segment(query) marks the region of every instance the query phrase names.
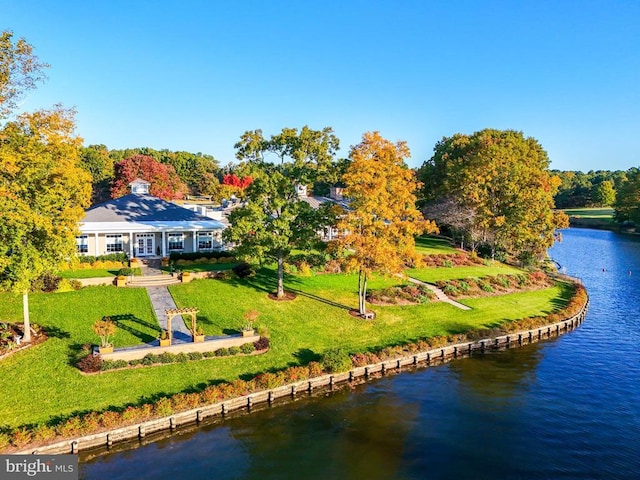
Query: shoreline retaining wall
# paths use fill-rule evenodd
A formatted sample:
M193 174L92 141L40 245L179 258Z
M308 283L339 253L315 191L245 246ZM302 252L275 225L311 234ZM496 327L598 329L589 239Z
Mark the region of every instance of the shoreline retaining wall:
M252 407L262 404L271 405L275 400L309 393L318 389L325 388L331 389L335 386L360 379L364 381L371 376L376 377L384 374L416 367L437 365L459 358L463 358L475 353L526 345L557 336L572 331L583 322L589 305L588 300L579 313L562 321L535 329L503 335L493 338L450 345L379 362L374 364L354 368L347 372L334 374L327 374L275 388L257 392L164 417L93 434L61 441L51 444L16 452L16 454L75 454L81 451L111 446L115 443L141 439L148 435L164 431L173 431L179 427L201 422L211 417L224 416L235 411L246 410L250 412Z

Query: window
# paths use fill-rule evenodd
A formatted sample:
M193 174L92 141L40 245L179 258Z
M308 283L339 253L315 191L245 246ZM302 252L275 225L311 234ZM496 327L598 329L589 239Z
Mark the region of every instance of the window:
M205 250L213 248L213 232L198 232L198 250Z
M123 250L123 240L121 234L106 234L106 253L120 252L124 251Z
M168 250L184 250L184 235L181 233L168 233Z
M76 236L76 251L79 253L88 253L88 236L86 235Z

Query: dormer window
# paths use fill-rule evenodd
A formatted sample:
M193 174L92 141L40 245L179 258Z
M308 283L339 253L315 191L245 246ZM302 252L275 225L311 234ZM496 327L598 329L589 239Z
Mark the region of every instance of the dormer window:
M129 184L132 194L149 194L149 189L150 183L144 180L137 178Z

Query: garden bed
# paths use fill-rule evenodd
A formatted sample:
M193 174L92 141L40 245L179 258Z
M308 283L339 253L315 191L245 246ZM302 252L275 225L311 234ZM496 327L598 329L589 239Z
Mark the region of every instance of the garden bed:
M16 353L46 341L47 337L35 324L31 329L31 341L27 343L21 341L24 336L23 324L15 324L4 322L0 322L0 361Z

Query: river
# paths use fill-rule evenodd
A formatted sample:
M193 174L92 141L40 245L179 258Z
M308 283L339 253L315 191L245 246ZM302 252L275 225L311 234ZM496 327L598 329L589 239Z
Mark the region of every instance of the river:
M390 376L325 396L302 399L285 405L230 419L124 451L99 455L81 455L81 478L92 479L311 479L520 479L640 479L640 239L604 231L573 229L563 232L564 240L549 251L567 273L583 280L592 301L586 320L577 330L558 338L520 348L476 356L443 365Z

